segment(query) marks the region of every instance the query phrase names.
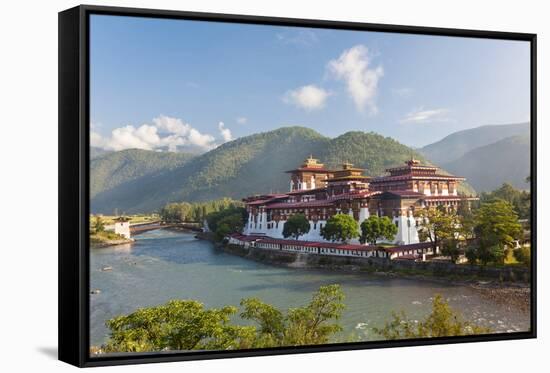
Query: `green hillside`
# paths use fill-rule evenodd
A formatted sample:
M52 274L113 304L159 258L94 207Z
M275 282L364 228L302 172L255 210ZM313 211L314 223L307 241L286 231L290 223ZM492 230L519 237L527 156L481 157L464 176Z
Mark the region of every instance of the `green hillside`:
M92 212L112 212L115 207L126 213L154 211L168 202L179 201L199 201L215 199L223 197L238 199L252 194L289 191L289 177L283 172L295 168L311 154L330 167L336 167L345 160L366 169L365 175L375 176L383 174L386 167L398 165L411 157L423 159L421 155L394 140L374 133L350 132L333 139L323 136L311 129L300 127L285 127L273 131L251 135L224 144L181 165L177 165L145 174L108 187L105 180L93 182L103 185L103 189L97 188L91 203ZM95 172L94 176L104 180L105 174ZM169 154L174 153L162 153L146 152L142 154ZM92 170L97 166L93 163Z
M528 135L530 130L530 123L521 123L519 124L497 125L489 125L461 131L453 133L439 141L424 147L419 150L426 158L436 164L441 165L451 162L461 157L470 151L476 148L494 143L508 137L520 135Z
M507 182L520 189L525 189L529 187L529 184L525 182L525 178L530 175L530 139L528 135L510 137L488 145L480 147L468 152L458 159L442 165L445 169L454 174L466 177L468 181L478 192L495 190L505 182Z
M412 156L424 162L424 157L410 148L389 137L382 136L373 132L368 133L355 131L344 134L331 140L327 149L322 154L322 160L331 167L338 167L343 162L349 161L357 166L365 169L365 174L369 176L378 176L384 174L386 168L393 167L401 164Z
M190 154L180 153L157 152L135 149L129 149L121 151L104 153L92 159L90 163L90 195L92 199L99 193L116 187L134 180L160 172L171 170L184 164L192 158Z

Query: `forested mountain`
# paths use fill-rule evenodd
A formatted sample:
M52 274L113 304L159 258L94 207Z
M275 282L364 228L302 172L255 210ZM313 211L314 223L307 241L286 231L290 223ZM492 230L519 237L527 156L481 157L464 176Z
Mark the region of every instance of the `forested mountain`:
M91 159L90 164L90 195L92 199L99 193L112 189L118 186L146 176L151 176L157 173L171 170L184 164L192 158L190 154L180 153L157 152L135 149L129 149L117 152L108 152Z
M366 169L365 174L371 176L383 174L386 167L398 165L412 156L422 160L422 156L406 146L392 139L374 133L350 132L333 139L321 135L314 130L302 127L285 127L273 131L246 136L224 144L213 150L177 165L173 164L169 167L156 167L153 171L138 175L136 171L127 171L121 162L118 167L106 167L111 172L99 172L94 169L103 163L92 162L92 178L98 178L91 204L92 212L110 213L115 208L126 213L154 211L158 209L168 202L179 201L201 201L226 197L238 199L251 194L289 191L289 177L283 172L295 168L310 154L319 159L329 167L337 167L341 163L347 161ZM131 173L134 177L119 177L125 181L114 184L104 179L114 177L115 172ZM138 151L141 155L156 154L152 157L169 157L169 153ZM100 157L105 162L109 162L107 157Z
M461 157L471 150L483 146L488 145L512 136L523 135L528 135L530 130L530 123L518 123L520 124L497 125L488 125L453 133L439 141L424 147L419 150L426 158L436 164L441 165L454 161Z
M461 157L451 162L440 165L450 172L454 174L466 177L469 182L478 192L485 191L490 191L501 186L504 182L508 182L518 189L525 189L529 188L529 184L524 181L530 174L530 139L529 135L509 137L491 144L474 149L468 152Z

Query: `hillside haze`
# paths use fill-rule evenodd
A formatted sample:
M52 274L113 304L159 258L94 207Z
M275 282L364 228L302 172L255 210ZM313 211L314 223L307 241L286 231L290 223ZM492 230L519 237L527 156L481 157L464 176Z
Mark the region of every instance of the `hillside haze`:
M424 147L418 150L428 159L438 165L442 165L458 159L473 149L483 146L488 145L512 136L524 135L528 135L530 130L530 123L520 123L518 124L496 125L488 125L452 133L441 140Z
M509 137L488 145L479 147L468 152L461 157L451 162L442 164L445 169L454 174L466 177L469 182L478 192L495 190L505 182L512 184L515 188L526 189L530 186L525 180L530 174L530 139L529 135L522 135Z
M107 184L103 181L93 181L105 187L96 189L91 202L92 212L111 213L115 208L124 213L146 212L156 210L168 202L179 201L199 201L228 197L238 199L253 194L289 191L289 177L284 172L295 168L301 164L306 157L313 155L330 168L339 167L342 162L348 161L365 170L365 175L374 176L383 174L386 168L400 164L412 156L423 161L424 157L410 148L390 138L373 133L349 132L333 139L323 136L312 129L301 127L284 127L273 131L246 136L224 144L206 153L190 159L181 160L182 164L165 167L157 167L152 171L128 179L115 185ZM107 154L98 160L109 163L109 158L115 156L119 152ZM98 163L92 162L92 177L103 177L101 173L93 172ZM143 154L175 154L139 151Z

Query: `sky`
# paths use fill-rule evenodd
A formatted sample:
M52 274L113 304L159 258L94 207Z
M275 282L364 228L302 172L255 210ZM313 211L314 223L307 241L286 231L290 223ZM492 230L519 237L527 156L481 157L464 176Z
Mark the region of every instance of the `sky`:
M468 38L239 24L100 15L92 15L90 23L90 79L91 145L110 150L133 148L160 150L204 152L233 139L286 126L297 125L311 128L326 136L335 137L349 131L376 132L410 146L419 147L435 142L453 132L482 125L527 122L530 115L530 54L528 42Z

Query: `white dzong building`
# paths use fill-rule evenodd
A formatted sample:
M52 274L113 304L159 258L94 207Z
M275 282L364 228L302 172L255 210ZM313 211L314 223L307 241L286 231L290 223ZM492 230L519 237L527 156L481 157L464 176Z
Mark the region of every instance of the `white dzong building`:
M306 216L310 224L310 231L306 235L300 236L300 240L322 242L321 230L332 215L342 213L349 214L360 224L371 215L390 217L397 227L398 231L393 243L403 245L419 243L419 239L414 214L415 209L443 206L455 210L462 200L471 200L475 198L459 196L456 187L465 178L438 173L438 167L421 165L419 161L412 159L406 162L404 166L387 169L389 175L372 178L363 175L363 169L353 167L351 163L345 162L339 170L328 170L316 159L311 156L298 168L286 172L290 174L290 191L285 193L252 196L244 199L248 214L248 221L243 231L244 235L266 236L278 239L283 237L282 233L285 222L290 216L300 213Z

